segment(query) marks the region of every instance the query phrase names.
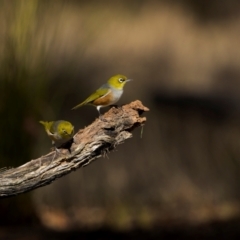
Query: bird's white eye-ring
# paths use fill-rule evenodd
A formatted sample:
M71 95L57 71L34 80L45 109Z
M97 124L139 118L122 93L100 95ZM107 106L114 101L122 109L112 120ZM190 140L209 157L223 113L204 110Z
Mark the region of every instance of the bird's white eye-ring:
M124 80L123 78L119 78L118 80L121 84L122 82L123 84Z

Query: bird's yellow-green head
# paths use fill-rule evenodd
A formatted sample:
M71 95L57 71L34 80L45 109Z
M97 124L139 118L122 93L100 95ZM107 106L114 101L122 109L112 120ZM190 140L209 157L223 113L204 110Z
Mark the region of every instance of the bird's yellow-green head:
M60 133L61 137L66 138L70 137L71 135L71 138L74 133L74 127L70 122L66 121L59 121L59 123L57 125L57 131L59 135Z
M129 79L125 76L120 74L118 74L113 76L108 80L108 84L112 87L116 88L117 89L121 89L119 90L123 89L124 86L127 82L132 80L133 79Z

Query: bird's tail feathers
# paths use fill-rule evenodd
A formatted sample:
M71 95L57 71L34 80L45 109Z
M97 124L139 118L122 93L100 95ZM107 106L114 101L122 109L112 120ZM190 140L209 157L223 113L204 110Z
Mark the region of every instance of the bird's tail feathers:
M47 123L47 122L41 120L41 121L38 122L45 126Z
M41 121L43 120L39 121L39 123L41 123L44 127L45 129L49 129L49 127L52 123L53 122Z
M74 110L80 107L81 107L86 104L86 101L85 101L81 103L71 109L72 110Z

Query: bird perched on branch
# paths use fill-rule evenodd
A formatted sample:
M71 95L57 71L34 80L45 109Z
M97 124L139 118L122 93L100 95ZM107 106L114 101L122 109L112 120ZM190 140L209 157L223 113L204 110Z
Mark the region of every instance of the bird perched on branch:
M70 140L71 140L74 134L74 127L70 122L62 120L58 120L60 121L49 121L51 122L43 121L39 121L45 128L45 130L47 134L52 141L52 144L57 148L61 147L64 143L66 143Z
M117 102L120 98L123 92L123 89L126 83L132 80L133 79L129 79L125 76L120 74L119 74L112 76L108 81L108 82L104 84L87 98L86 100L71 109L76 109L84 105L92 105L96 107L99 114L100 116L100 108L112 105Z
M57 153L59 153L58 147L59 148L68 142L73 138L74 132L74 127L70 122L62 120L58 120L60 121L49 121L51 122L43 121L39 121L45 128L45 130L47 134L52 141L52 143L55 147L55 152L51 162L55 159Z

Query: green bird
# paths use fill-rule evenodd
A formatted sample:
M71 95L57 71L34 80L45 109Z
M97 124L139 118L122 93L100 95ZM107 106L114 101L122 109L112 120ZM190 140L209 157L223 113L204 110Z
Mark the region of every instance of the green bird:
M108 81L108 82L104 84L98 89L93 93L85 100L81 103L71 109L76 109L84 105L92 105L96 107L99 114L100 116L100 108L115 104L120 98L121 97L123 93L123 89L126 83L132 80L133 79L129 79L125 76L120 74L119 74L112 76Z
M70 122L62 120L57 120L59 121L49 121L51 122L43 121L39 121L44 127L47 134L52 141L52 144L57 148L61 147L64 143L66 143L73 138L74 132L74 127Z

